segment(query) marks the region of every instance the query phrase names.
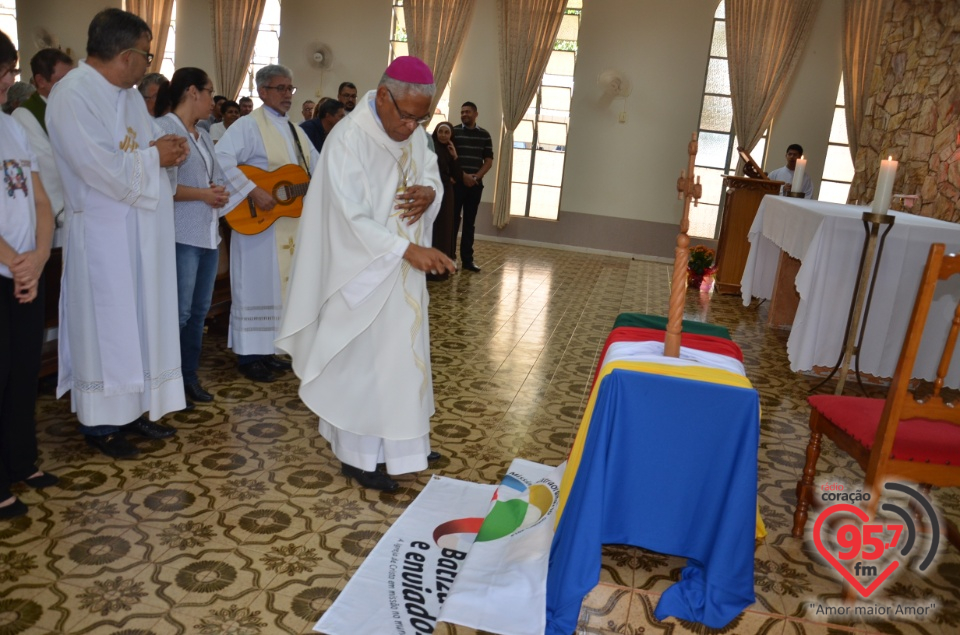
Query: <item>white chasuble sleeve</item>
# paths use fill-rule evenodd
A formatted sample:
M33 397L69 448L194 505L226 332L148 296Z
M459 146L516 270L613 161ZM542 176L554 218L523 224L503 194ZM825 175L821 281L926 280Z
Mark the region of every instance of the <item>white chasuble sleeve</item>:
M429 185L439 191L441 184L435 160L429 161L424 132L402 144L391 141L365 109L335 127L328 138L304 202L288 297L277 346L293 355L295 369L305 383L319 375L331 357L344 347L376 318L388 293L375 292L399 277L404 253L410 241L427 246L440 201L436 200L418 222L410 226L400 220L394 199L406 176L409 184ZM321 314L324 306L336 296L348 304L354 318L345 328L322 323ZM406 148L405 165L397 163Z

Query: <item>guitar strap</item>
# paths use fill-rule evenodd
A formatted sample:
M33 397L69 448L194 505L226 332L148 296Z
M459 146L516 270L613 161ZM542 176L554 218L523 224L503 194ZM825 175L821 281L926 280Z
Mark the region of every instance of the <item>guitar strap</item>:
M308 175L311 177L310 164L305 157L299 136L293 123L288 120L287 122L299 153L302 164Z

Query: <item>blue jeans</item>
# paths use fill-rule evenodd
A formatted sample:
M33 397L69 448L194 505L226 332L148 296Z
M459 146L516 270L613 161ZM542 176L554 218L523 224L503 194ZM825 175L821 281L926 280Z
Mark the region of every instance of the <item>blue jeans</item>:
M198 383L197 372L202 344L204 322L210 307L219 263L219 249L211 249L176 243L176 256L181 363L184 385Z

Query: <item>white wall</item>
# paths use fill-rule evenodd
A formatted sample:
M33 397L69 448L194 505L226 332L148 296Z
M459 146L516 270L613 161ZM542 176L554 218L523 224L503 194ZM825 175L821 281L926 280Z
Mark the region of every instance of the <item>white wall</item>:
M17 0L17 22L21 64L21 68L28 70L22 76L26 79L29 75L29 60L41 48L35 45L35 33L38 28L43 28L58 38L61 48L67 49L76 61L85 57L87 34L88 27L94 15L105 8L120 7L122 0Z
M562 211L676 224L682 211L674 186L680 171L687 166L687 144L698 125L704 79L716 2L701 0L652 0L626 3L615 0L594 0L584 3L561 206ZM627 123L618 123L618 114L624 103L621 99L610 103L602 99L602 90L597 84L597 76L606 69L616 69L632 82L633 89L625 104Z
M281 37L279 55L281 63L292 69L298 90L295 100L295 120L298 120L300 105L304 100L317 98L318 89L322 96L336 97L337 89L342 81L351 81L356 85L360 96L376 86L388 62L391 15L391 0L281 0ZM333 53L333 66L324 72L311 67L308 58L313 42L321 42L330 47Z
M211 17L211 0L180 0L177 2L175 62L178 67L195 67L205 70L210 77L215 77L213 39L211 33L212 28ZM217 93L222 92L221 86L214 86Z

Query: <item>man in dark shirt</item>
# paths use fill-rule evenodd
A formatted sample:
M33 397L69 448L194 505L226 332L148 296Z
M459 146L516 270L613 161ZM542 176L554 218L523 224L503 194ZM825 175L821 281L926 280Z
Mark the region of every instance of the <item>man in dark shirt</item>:
M304 122L300 125L319 153L322 148L326 137L332 129L345 115L344 104L334 99L324 99L317 108L314 118Z
M467 101L461 107L461 124L454 127L454 141L464 175L462 184L458 182L455 187L454 237L460 224L462 214L461 258L463 269L479 273L481 268L474 263L474 245L475 223L482 194L483 186L482 178L491 169L493 159L492 140L489 133L476 125L477 109L475 103Z
M337 98L344 106L346 113L352 112L356 106L358 94L356 86L352 83L346 81L341 83L338 89L338 94Z

